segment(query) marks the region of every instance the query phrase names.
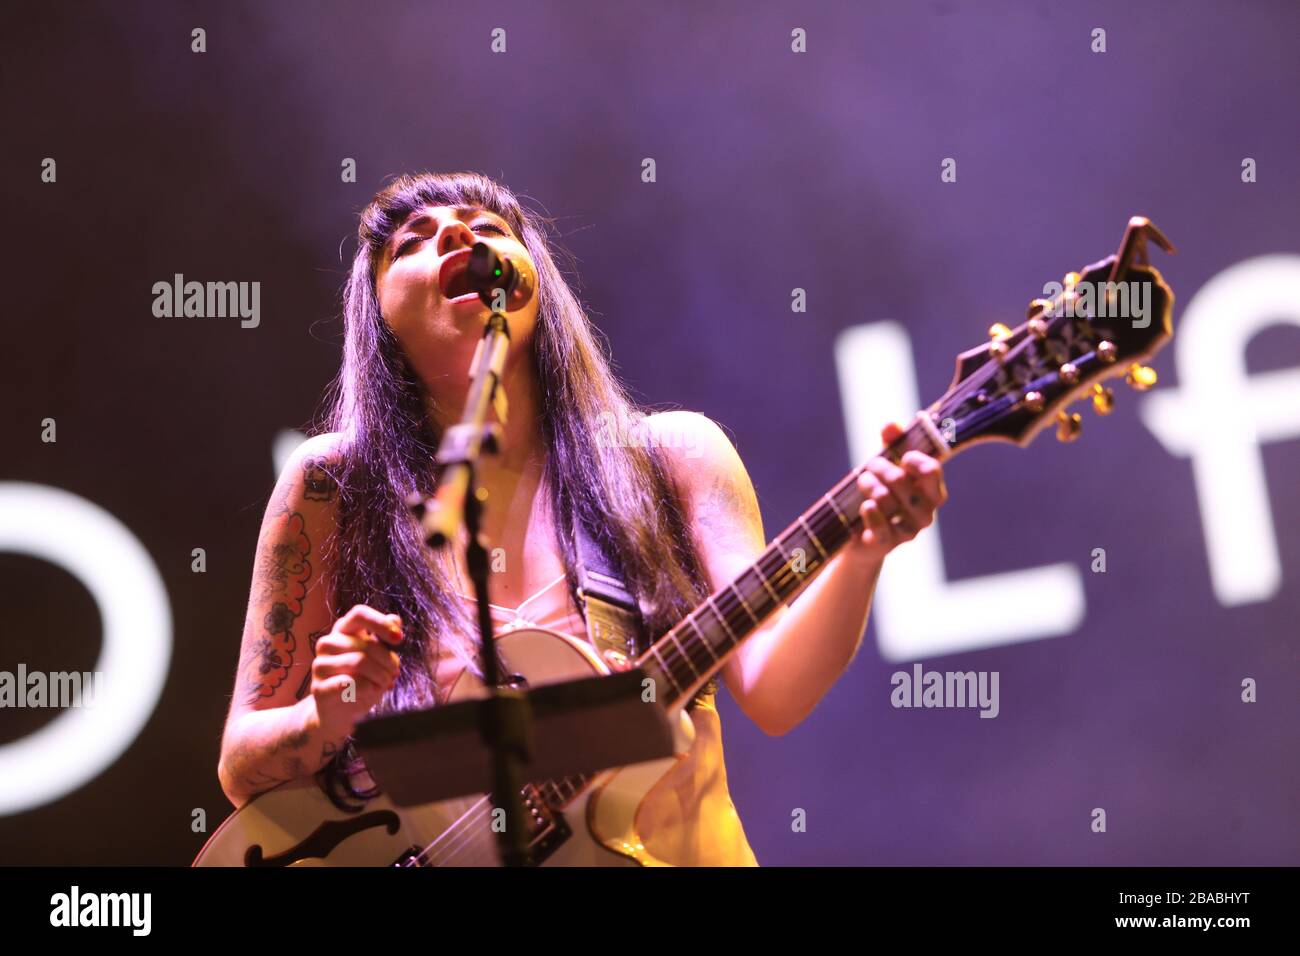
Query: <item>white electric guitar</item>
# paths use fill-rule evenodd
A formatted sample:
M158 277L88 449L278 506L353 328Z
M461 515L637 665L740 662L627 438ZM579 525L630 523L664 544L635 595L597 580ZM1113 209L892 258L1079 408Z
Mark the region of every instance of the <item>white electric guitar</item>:
M1081 418L1063 408L1087 392L1101 415L1111 410L1111 394L1100 381L1123 373L1134 388L1145 389L1154 383L1154 372L1140 365L1172 336L1172 293L1145 255L1148 238L1169 251L1173 249L1148 219L1132 218L1118 253L1067 277L1058 296L1031 302L1028 320L1014 330L995 325L989 342L959 355L953 384L881 454L896 461L910 448L944 459L976 443L998 440L1024 445L1053 421L1063 442L1077 437ZM529 863L550 866L657 865L635 832L636 812L647 794L689 750L695 734L685 706L743 640L800 591L861 526L859 477L865 465L850 472L784 531L749 568L711 596L635 661L655 683L676 732L676 757L529 785L523 791L529 826ZM398 807L381 794L351 813L338 809L311 777L281 785L255 797L222 823L197 856L195 866L397 866L498 865L498 837L490 825L492 807L486 794L413 807ZM588 641L541 628L507 631L495 640L506 673L521 674L532 687L612 673ZM485 688L466 671L451 688L452 701L481 696ZM1132 282L1149 283L1145 312L1137 317L1127 306Z

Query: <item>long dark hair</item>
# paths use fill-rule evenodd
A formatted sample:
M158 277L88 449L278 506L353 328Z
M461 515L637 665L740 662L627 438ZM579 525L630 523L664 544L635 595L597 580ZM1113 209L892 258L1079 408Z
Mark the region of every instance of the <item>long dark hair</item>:
M402 617L408 639L401 643L402 672L375 712L390 713L439 702L433 673L440 654L450 653L479 675L476 629L444 566L431 559L405 503L409 492L431 490L440 433L430 421L428 394L381 314L375 288L376 269L384 244L411 213L425 206L478 206L504 217L528 251L537 272L538 314L531 345L546 458L542 479L571 593L577 588L572 528L580 520L620 559L627 583L640 607L647 640L657 639L705 598L711 589L659 449L648 443L601 441L611 423L633 423L650 410L633 402L616 379L589 318L555 262L544 216L522 207L512 191L477 172L426 173L399 176L377 194L360 215L358 247L344 291L345 338L341 368L330 389L328 413L321 428L340 435L338 459L331 467L340 490L338 527L329 544L333 569L331 604L336 615L359 602ZM350 739L329 769L332 782L343 781L362 767Z

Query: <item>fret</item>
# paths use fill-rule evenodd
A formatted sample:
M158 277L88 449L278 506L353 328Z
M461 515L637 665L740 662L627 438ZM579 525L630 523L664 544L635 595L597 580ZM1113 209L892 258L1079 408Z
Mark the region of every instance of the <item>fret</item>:
M775 606L782 603L782 599L772 587L766 574L762 570L757 563L753 567L762 585L768 592L771 596Z
M764 553L764 557L770 553L776 560L776 565L766 577L771 580L779 580L779 575L783 575L786 570L790 572L790 581L799 581L801 572L794 570L794 563L781 545L781 539L785 535L780 535ZM788 585L781 585L781 589L786 590ZM794 588L790 586L789 591L793 592ZM762 563L763 557L757 560Z
M842 523L837 520L832 509L822 506L813 517L812 525L818 532L818 536L830 555L834 553L848 541L850 536Z
M659 658L669 669L682 670L673 659L675 655L677 661L684 661L689 668L690 663L680 645L673 641L659 641L655 643L660 647Z
M835 498L832 494L825 495L823 499L828 501L833 511L844 527L846 531L851 530L851 526L849 522L842 513Z
M703 667L695 668L701 674L708 671L717 658L710 643L701 629L696 619L698 611L686 618L697 635L697 639L691 643L693 647L703 650L708 656L708 660Z
M740 592L734 582L727 586L738 599L748 616L753 620L754 624L758 624L760 620L759 616L754 614L748 603Z
M799 515L798 522L808 534L820 553L823 559L827 559L829 556L816 535L806 521L803 515Z
M713 609L715 616L719 619L732 641L736 641L736 636L727 621L725 616L717 606L712 596L706 600L706 604Z
M688 655L680 643L676 635L676 628L669 630L666 636L677 649L680 653L682 659L691 670L695 679L703 675L695 668Z
M777 572L782 568L786 568L795 574L799 573L794 571L793 562L789 553L784 547L783 543L788 530L775 538L769 549L779 560L778 568L774 569L768 577L774 577Z
M672 668L665 663L660 655L658 648L658 642L650 648L650 652L660 664L663 674L673 687L673 691L677 694L682 693L682 688L673 677Z
M805 569L801 571L795 571L793 559L782 543L784 538L793 529L788 529L775 540L781 554L785 559L784 564L798 579L813 574L820 563L815 556L809 557L805 555ZM799 546L796 550L807 550Z
M736 645L754 626L740 602L730 591L730 584L715 592L712 598L714 609L722 615L729 640L715 644L715 648L721 646L724 653Z

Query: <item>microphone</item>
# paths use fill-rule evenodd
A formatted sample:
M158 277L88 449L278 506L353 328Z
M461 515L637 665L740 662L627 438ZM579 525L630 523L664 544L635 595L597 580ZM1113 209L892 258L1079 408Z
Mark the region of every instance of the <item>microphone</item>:
M502 307L503 311L513 311L523 307L530 301L534 293L534 278L524 262L497 254L486 242L478 241L472 248L466 271L466 278L472 291L476 292L484 303L490 307L495 305L495 294L498 289L504 290L505 301Z

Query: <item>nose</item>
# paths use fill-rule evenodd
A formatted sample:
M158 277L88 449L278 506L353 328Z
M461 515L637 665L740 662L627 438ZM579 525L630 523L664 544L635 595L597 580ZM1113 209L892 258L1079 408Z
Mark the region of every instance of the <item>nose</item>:
M443 256L462 247L471 246L477 241L476 235L466 224L458 219L453 219L443 226L438 239L438 256Z

